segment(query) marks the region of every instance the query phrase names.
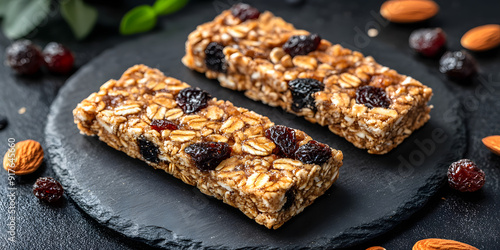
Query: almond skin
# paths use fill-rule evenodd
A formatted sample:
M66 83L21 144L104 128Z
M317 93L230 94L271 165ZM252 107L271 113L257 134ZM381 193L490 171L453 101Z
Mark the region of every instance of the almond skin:
M434 1L430 0L390 0L383 3L380 10L380 14L385 18L392 22L399 23L410 23L423 21L428 19L436 15L439 10L439 6Z
M412 250L479 250L479 249L467 244L460 242L452 240L434 238L430 238L428 239L424 239L419 241L413 246Z
M380 246L373 246L366 249L367 250L385 250L387 249Z
M500 155L500 135L496 135L494 136L489 136L482 139L483 144L491 151L496 154L499 155Z
M4 169L11 172L12 170L15 175L24 175L32 173L38 169L42 162L44 157L44 152L42 146L37 141L31 140L24 140L26 141L21 141L15 144L14 148L15 152L14 155L10 149L6 153L3 160L3 165Z
M500 25L494 24L489 24L474 28L468 31L462 36L461 41L461 45L465 48L475 51L483 51L491 49L500 45Z

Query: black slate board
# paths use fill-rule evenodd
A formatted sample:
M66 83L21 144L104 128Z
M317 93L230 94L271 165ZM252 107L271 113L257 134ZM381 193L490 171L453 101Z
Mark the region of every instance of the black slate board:
M185 39L193 27L180 25L176 32L155 34L119 46L104 53L82 68L65 85L52 105L46 129L46 140L52 166L68 193L84 211L101 223L128 236L161 247L204 247L227 248L252 247L329 247L350 246L385 232L408 217L424 204L443 182L447 165L464 154L465 131L454 95L443 86L437 77L430 75L427 69L408 56L396 52L389 46L372 41L362 52L374 56L376 60L405 74L409 74L433 88L435 95L431 102L434 106L431 120L396 149L384 156L370 155L318 125L311 124L302 119L246 98L243 94L219 87L216 81L208 80L202 75L189 70L180 63L184 50ZM277 230L269 230L247 218L238 210L202 194L195 188L109 147L95 138L79 135L77 128L73 123L72 108L110 78L119 78L122 72L131 66L139 63L158 68L166 74L207 90L215 97L232 101L235 105L245 107L267 116L277 124L284 124L304 131L313 137L343 151L345 160L338 181L310 207Z

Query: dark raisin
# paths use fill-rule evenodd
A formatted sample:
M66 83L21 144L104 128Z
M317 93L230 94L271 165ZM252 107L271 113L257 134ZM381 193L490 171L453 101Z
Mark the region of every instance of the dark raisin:
M203 142L199 143L195 143L190 145L185 148L185 152L191 156L194 161L197 168L203 171L213 170L224 160L230 157L231 152L231 148L228 143L220 142Z
M178 128L178 126L174 123L166 119L159 120L155 119L153 119L153 120L151 123L151 128L159 132L166 129L169 130L177 130Z
M329 146L325 144L319 142L312 140L299 147L295 153L295 159L299 160L307 164L321 164L327 162L331 157L331 150Z
M286 53L290 54L293 57L297 55L305 55L317 49L320 43L321 39L319 35L317 34L312 34L310 35L305 35L291 36L287 41L282 47Z
M56 73L62 74L66 74L70 72L73 68L74 62L74 56L72 52L67 48L61 44L55 42L51 42L44 48L43 53L43 57L46 65L49 71Z
M290 189L286 191L285 196L286 200L285 203L282 207L282 210L286 210L290 208L293 204L295 200L295 194L293 188Z
M8 120L7 117L0 115L0 130L2 130L6 128L8 124Z
M38 198L43 201L50 202L54 202L58 200L63 196L64 190L62 186L59 182L54 179L50 177L41 177L39 178L38 178L33 186L33 194Z
M6 50L6 64L20 74L30 75L38 72L43 62L42 54L38 46L37 46L28 40L19 40L10 45Z
M478 190L484 185L485 181L485 173L472 161L468 159L463 159L458 161L451 164L449 168L447 173L449 186L454 189L458 190L462 192L473 192Z
M211 99L211 95L207 92L198 88L191 87L187 88L181 90L178 94L176 98L177 103L183 111L184 113L188 114L196 112L201 109L206 107L208 105L208 101Z
M440 62L440 66L439 68L440 72L445 74L449 77L455 80L466 80L477 74L478 70L477 64L475 59L467 52L462 50L463 51L458 51L452 52L448 51L441 57Z
M275 153L282 157L293 158L295 157L295 152L297 149L297 141L296 137L295 130L285 126L281 125L276 125L267 129L265 132L266 137L274 142L277 146L278 151Z
M257 19L260 15L260 14L259 10L247 4L243 3L238 3L231 8L231 11L232 15L238 18L243 22L250 19Z
M363 104L370 109L376 107L389 108L391 102L386 93L384 89L367 85L360 87L356 90L356 103L359 104Z
M419 29L412 32L409 38L409 44L412 49L421 54L428 57L433 57L443 52L444 47L446 43L446 35L441 28L433 28L429 29Z
M223 51L224 47L222 44L216 42L212 42L207 45L207 46L205 50L205 64L208 69L214 71L225 73L227 69L227 65Z
M144 138L138 138L138 143L140 151L141 154L144 159L150 162L157 163L159 162L158 154L160 153L158 146Z
M324 89L324 84L317 80L309 78L298 78L290 81L288 85L292 95L293 102L292 106L292 110L296 112L300 112L302 108L306 107L311 109L315 111L316 110L315 101L313 94Z

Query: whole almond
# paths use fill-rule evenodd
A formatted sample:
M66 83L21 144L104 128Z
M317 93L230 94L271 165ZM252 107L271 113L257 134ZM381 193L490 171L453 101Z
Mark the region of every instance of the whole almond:
M387 249L380 246L373 246L366 249L367 250L385 250Z
M494 136L489 136L482 139L483 144L490 150L494 153L498 155L500 155L500 135L496 135Z
M32 173L38 169L42 162L44 157L44 152L42 146L37 141L31 140L24 140L26 141L21 141L15 144L15 146L7 151L4 157L3 162L3 166L6 171L12 172L16 175L24 175Z
M460 242L452 240L443 239L435 238L431 238L427 239L424 239L419 241L413 246L412 250L478 250L478 249L470 245Z
M474 28L468 31L462 36L461 41L461 45L465 48L475 51L482 51L491 49L500 45L500 25L494 24L489 24Z
M390 0L383 3L380 10L380 14L385 18L392 22L401 23L410 23L422 21L426 20L436 15L439 10L439 6L434 1L430 0Z

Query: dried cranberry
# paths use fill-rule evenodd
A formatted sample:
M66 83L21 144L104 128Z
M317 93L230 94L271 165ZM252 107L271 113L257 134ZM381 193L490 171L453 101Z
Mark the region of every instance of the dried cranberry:
M290 188L290 189L286 191L285 196L286 200L284 204L281 209L284 210L286 210L290 208L293 204L295 200L295 193L293 188Z
M484 185L485 181L485 174L475 163L468 159L463 159L458 161L451 164L447 172L448 180L449 185L454 189L458 190L462 192L473 192L478 190Z
M6 50L6 64L20 74L30 75L38 72L40 68L43 63L43 59L39 47L34 44L28 40L19 40L10 45Z
M298 112L304 107L312 109L312 110L316 110L315 101L313 94L324 89L324 84L317 80L309 78L299 78L293 80L289 82L289 87L292 95L293 103L291 107L293 111Z
M185 152L191 156L194 161L197 168L203 171L213 170L224 160L230 157L231 152L231 148L228 143L220 142L203 142L199 143L195 143L190 145L185 148Z
M178 128L178 126L174 123L166 119L162 119L160 120L154 119L151 123L151 128L159 132L166 129L169 130L177 130Z
M327 161L331 158L331 150L329 146L325 144L312 140L299 147L295 153L295 158L307 164L321 164Z
M2 130L6 128L8 124L8 120L7 117L6 117L2 115L0 115L0 130Z
M243 3L241 3L234 5L231 9L231 11L232 15L238 18L243 22L250 19L257 19L260 15L260 14L259 10L247 4Z
M363 104L370 109L376 107L388 108L390 106L391 102L386 93L384 89L367 85L360 87L356 90L356 103L361 104Z
M297 55L305 55L317 49L320 43L321 39L319 35L317 34L312 34L310 35L305 35L291 36L287 41L282 47L286 53L290 54L293 57Z
M43 201L50 202L54 202L58 200L63 196L64 190L62 186L59 182L54 179L50 177L41 177L36 180L36 181L33 187L33 194L38 198Z
M295 152L297 149L297 141L296 137L295 130L285 126L281 125L276 125L267 129L265 132L266 137L274 142L277 146L278 151L276 152L278 155L293 159L295 156Z
M207 46L205 50L205 64L208 69L214 71L225 73L227 69L227 65L223 51L224 47L222 44L216 42L212 42L207 45Z
M188 114L196 112L201 109L206 107L208 105L208 101L211 99L211 95L207 92L198 88L191 87L187 88L181 90L177 96L176 101L184 113Z
M466 80L477 74L478 70L477 64L474 58L468 52L461 50L463 51L447 52L441 57L440 62L440 69L439 67L440 72L445 74L449 77L456 80Z
M73 68L74 62L74 56L72 52L67 48L61 44L55 42L51 42L44 48L43 53L43 57L46 65L49 71L56 73L62 74L66 74L70 72Z
M433 57L437 55L442 52L446 43L446 35L441 28L432 28L430 29L419 29L412 32L409 38L409 43L410 47L419 53L425 56L429 57Z
M138 144L140 152L143 158L147 161L155 163L158 163L159 161L158 155L160 152L159 148L154 143L149 141L146 139L142 137L138 139Z

